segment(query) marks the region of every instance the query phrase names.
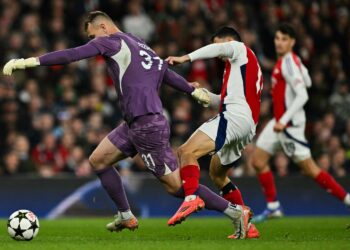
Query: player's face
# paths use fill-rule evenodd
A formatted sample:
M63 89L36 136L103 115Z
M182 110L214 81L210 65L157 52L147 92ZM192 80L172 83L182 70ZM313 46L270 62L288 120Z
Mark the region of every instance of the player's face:
M295 39L290 37L290 36L279 31L277 31L275 35L274 42L275 46L275 50L278 55L281 56L291 51L295 43Z
M89 38L89 39L93 39L93 38L101 36L105 36L106 34L106 30L104 24L95 24L89 23L86 31Z
M216 37L213 39L213 43L222 43L227 42L234 41L234 39L230 37L218 38L220 37ZM224 61L228 60L226 59L228 58L220 57L218 58Z

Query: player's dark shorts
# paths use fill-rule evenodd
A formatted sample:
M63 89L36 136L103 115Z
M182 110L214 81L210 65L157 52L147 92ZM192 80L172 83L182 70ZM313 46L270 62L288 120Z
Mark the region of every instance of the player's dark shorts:
M126 155L132 157L139 153L148 169L150 169L157 178L171 173L177 169L177 161L169 142L170 135L170 131L168 122L164 116L160 114L153 114L135 118L135 119L129 126L125 122L121 124L108 134L108 139L120 150Z

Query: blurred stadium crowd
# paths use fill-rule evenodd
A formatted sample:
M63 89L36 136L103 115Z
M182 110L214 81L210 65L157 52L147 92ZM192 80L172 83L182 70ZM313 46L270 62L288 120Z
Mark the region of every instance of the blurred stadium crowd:
M98 9L107 12L125 32L130 32L142 38L164 59L169 55L182 55L209 43L211 34L220 26L231 25L238 29L243 39L257 54L264 72L264 87L258 133L271 116L270 73L276 59L273 44L274 28L283 21L288 21L296 27L298 38L296 51L309 69L314 84L309 91L309 101L306 107L308 119L307 134L316 160L321 167L338 177L350 175L350 33L350 0L268 0L264 1L252 0L239 1L221 0L84 0L74 1L52 0L0 0L0 68L11 58L38 56L47 52L81 45L87 41L82 26L84 13ZM116 104L117 97L111 80L108 76L103 58L99 57L64 66L42 67L15 73L14 77L0 76L0 175L32 174L49 177L64 173L73 174L79 177L92 175L87 157L109 131L121 122L121 116ZM200 108L190 97L164 86L160 90L166 114L170 121L172 133L172 144L175 148L184 142L199 125L216 114L217 110ZM221 61L208 60L173 68L190 81L198 81L205 87L219 93L223 69ZM282 153L273 158L272 163L278 176L288 176L298 171ZM255 175L250 165L251 145L245 151L241 166L234 170L234 176ZM146 169L138 157L124 161L119 166L125 174ZM208 159L203 159L202 166L208 166Z

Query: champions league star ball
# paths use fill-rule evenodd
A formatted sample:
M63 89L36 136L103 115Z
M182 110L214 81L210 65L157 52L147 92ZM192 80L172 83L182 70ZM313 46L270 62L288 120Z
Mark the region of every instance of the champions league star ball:
M39 231L39 221L35 214L31 211L22 209L15 212L11 214L8 220L7 227L8 232L11 237L16 240L18 240L25 241L23 240L29 241L36 237Z

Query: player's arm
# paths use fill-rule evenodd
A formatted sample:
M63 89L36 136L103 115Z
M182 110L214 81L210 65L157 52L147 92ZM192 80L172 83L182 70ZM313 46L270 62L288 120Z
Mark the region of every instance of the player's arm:
M90 43L85 44L85 45L73 48L57 51L49 53L43 55L38 58L41 66L61 65L68 64L72 62L96 56L100 54L100 51L94 46Z
M121 46L121 40L113 40L106 36L104 37L99 37L92 40L88 43L84 45L78 47L57 51L45 54L37 58L34 57L25 59L13 59L8 62L4 67L3 72L6 75L11 75L14 70L27 68L39 66L62 65L70 63L76 61L92 57L99 55L103 55L110 56L116 53L120 50Z
M170 86L179 91L184 92L188 94L191 94L195 89L195 87L194 87L189 83L180 75L174 72L173 70L167 69L164 74L164 78L163 79L165 84L169 85Z
M61 65L88 58L98 55L100 52L97 48L90 43L85 44L85 45L73 48L57 51L51 52L43 55L39 57L33 57L25 59L24 58L18 59L12 59L4 66L3 71L4 75L11 75L14 70L23 69L40 66Z
M301 73L304 81L307 88L310 88L312 84L312 81L307 68L302 64L301 65Z
M306 83L299 68L297 66L291 57L285 59L284 63L282 65L282 74L286 80L287 84L289 84L293 90L295 94L295 98L291 105L282 116L279 121L281 124L286 125L292 119L293 115L305 105L308 100L308 94L306 88Z
M188 61L193 61L202 59L206 59L218 57L234 59L236 58L243 47L243 43L235 41L230 41L232 42L216 43L205 46L186 55L179 57L174 57L172 56L167 58L166 61L171 65L177 64L181 64Z
M203 88L196 88L185 80L183 77L173 71L169 69L167 69L164 74L164 83L178 90L186 93L189 94L202 105L205 107L207 107L211 104L211 100L210 96L212 93L207 90Z

